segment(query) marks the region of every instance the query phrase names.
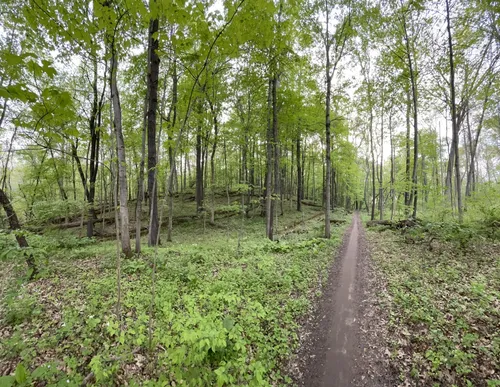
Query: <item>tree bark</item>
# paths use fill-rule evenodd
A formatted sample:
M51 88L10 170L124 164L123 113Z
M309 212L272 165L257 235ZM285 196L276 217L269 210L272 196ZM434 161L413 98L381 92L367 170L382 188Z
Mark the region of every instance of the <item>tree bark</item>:
M147 130L148 156L148 193L149 197L150 225L148 236L148 246L155 246L159 230L158 211L158 185L156 181L157 177L156 167L157 163L156 127L158 100L158 84L160 60L158 55L159 41L157 36L159 25L158 18L155 17L150 20L148 42L148 89L147 93L149 101L148 106L148 126ZM150 12L152 8L152 3L157 2L153 0L150 3Z
M21 249L25 249L29 247L28 243L25 236L21 233L15 231L21 229L21 227L17 215L4 191L5 190L0 189L0 203L5 211L9 223L10 229L15 232L15 236L19 246ZM37 273L37 267L33 255L26 252L24 252L27 265L30 271L29 277L31 281Z
M331 176L331 123L330 118L331 90L332 76L331 71L330 54L331 42L329 32L329 12L328 1L325 0L326 26L325 48L326 60L326 88L325 111L325 175L325 238L329 239L331 236L330 211L330 198Z
M272 110L273 114L272 121L274 156L274 179L273 183L274 187L273 191L275 200L274 207L275 207L274 211L276 216L277 212L277 200L279 200L282 205L281 194L281 181L282 177L280 167L280 154L279 131L278 118L277 95L277 90L279 86L279 82L278 75L275 74L272 81ZM283 211L282 206L281 207L281 216Z
M372 174L372 190L371 213L371 220L375 220L376 186L376 182L375 161L374 149L373 136L374 138L373 129L373 119L374 121L373 112L372 101L369 95L370 113L369 121L370 143L371 162ZM370 87L370 85L367 86ZM369 94L370 95L370 91Z
M173 220L173 211L174 207L173 203L173 173L175 173L175 163L174 150L172 145L172 141L169 141L168 151L169 153L170 173L172 176L169 176L169 186L167 187L168 203L168 214L167 241L172 242ZM178 83L177 66L176 57L174 56L172 83L172 105L171 109L172 115L172 120L169 125L168 135L171 136L175 127L177 119L177 111L178 89ZM182 171L182 155L181 153L180 168ZM185 188L185 170L184 172L184 190ZM172 180L172 184L170 184L170 180Z
M300 128L299 126L296 142L296 153L297 175L297 211L302 211L301 203L303 199L303 174L302 170L301 141L301 137ZM299 124L300 126L300 121Z
M459 223L463 223L463 208L462 201L460 168L459 157L459 131L457 115L457 111L455 91L455 68L453 46L451 29L450 12L449 0L446 0L446 14L448 38L450 74L450 98L452 122L452 145L455 155L455 160L456 193Z
M141 158L139 168L138 186L137 191L136 212L136 216L135 225L136 229L135 242L135 251L137 254L141 253L141 237L142 215L142 205L144 194L144 173L146 145L146 135L148 124L148 96L146 95L144 103L144 107L143 126L141 144Z
M384 142L383 144L384 138L384 125L383 104L382 102L382 107L381 128L381 146L380 165L379 192L379 212L380 220L383 220L384 205L383 196L383 152Z
M467 174L466 191L466 196L471 196L473 191L475 191L475 185L476 163L476 157L478 145L479 138L482 130L483 124L486 108L489 98L489 91L492 81L487 84L486 91L486 95L483 104L481 114L478 125L475 135L474 139L470 145L470 164L469 169Z
M268 239L273 240L273 212L274 208L272 200L272 189L273 167L273 137L272 114L272 95L273 81L270 77L268 84L268 100L267 102L268 106L267 129L266 160L265 196L265 205L266 227L266 235Z
M127 257L131 257L132 253L130 240L129 225L128 200L127 170L126 165L126 157L124 139L122 129L122 121L120 99L117 84L117 77L118 61L114 43L114 36L111 43L111 63L110 88L113 112L113 124L116 140L117 162L118 173L119 197L120 229L120 234L122 253Z
M198 117L198 126L196 136L196 190L195 194L196 204L196 211L198 212L202 211L203 207L203 166L202 162L203 158L202 151L202 126L201 117ZM201 115L203 111L202 102L198 100L198 113Z
M15 126L14 131L9 143L9 147L7 153L6 160L2 177L0 181L1 182L0 186L0 190L1 189L5 191L7 182L10 159L12 153L12 149L16 135L17 135L18 126ZM0 128L1 126L1 120L0 122Z
M391 158L391 162L390 183L391 189L390 187L391 205L391 221L393 220L395 209L395 172L395 151L392 127L392 111L389 117L389 134L390 138Z
M407 89L407 96L406 127L406 148L405 171L405 191L404 195L405 201L405 212L408 216L408 209L411 203L410 196L410 168L411 162L410 139L411 128L410 124L411 106L409 89Z

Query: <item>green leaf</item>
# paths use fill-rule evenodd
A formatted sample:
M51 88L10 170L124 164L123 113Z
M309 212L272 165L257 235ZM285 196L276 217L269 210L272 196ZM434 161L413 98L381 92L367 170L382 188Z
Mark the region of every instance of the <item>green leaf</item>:
M65 134L69 135L70 136L78 137L80 133L79 133L78 129L74 127L69 127L71 128L65 128L64 130Z
M11 99L17 99L23 102L34 102L36 99L36 94L27 89L21 84L16 84L6 87L0 87L0 97Z
M19 363L16 368L15 373L15 379L17 383L24 383L27 379L27 373L26 369L22 363Z
M7 63L11 66L16 66L20 64L23 60L23 57L10 53L6 53L5 52L4 57Z
M8 375L6 376L0 376L0 387L9 387L14 385L15 379L13 376Z
M223 325L226 330L230 331L234 326L235 322L232 318L228 317L226 317L223 322Z

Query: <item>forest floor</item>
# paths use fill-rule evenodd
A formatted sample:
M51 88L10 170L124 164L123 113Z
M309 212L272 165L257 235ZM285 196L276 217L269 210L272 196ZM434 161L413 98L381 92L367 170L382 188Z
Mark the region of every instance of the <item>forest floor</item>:
M235 216L227 216L231 209L224 206L225 214L216 216L216 226L211 226L204 215L174 224L173 243L163 241L156 256L154 249L144 246L142 255L121 261L121 308L117 310L116 241L79 238L79 228L61 230L57 225L40 235L31 233L27 236L40 268L40 275L32 282L26 282L23 259L15 247L15 241L11 234L0 234L2 272L0 284L0 385L133 385L143 384L204 386L209 385L279 385L292 383L286 371L286 364L299 345L299 328L320 295L320 290L328 275L328 270L351 216L340 210L335 212L331 241L322 238L324 220L321 208L306 205L301 214L286 203L284 215L278 218L277 241L266 240L264 219L256 211L247 219L236 209ZM194 214L194 206L191 202L177 203L178 214ZM155 292L151 280L155 263Z
M387 325L387 317L377 296L384 291L384 284L380 282L381 276L377 274L371 261L365 238L365 232L359 214L356 214L350 227L344 235L342 248L330 269L329 279L315 312L302 330L302 340L298 368L294 374L296 384L306 387L355 386L396 386L395 377L389 367Z
M386 290L375 296L382 308L387 335L385 340L389 347L387 352L391 369L398 374L399 386L500 386L500 242L489 238L485 231L480 234L465 226L453 228L445 224L439 224L394 231L382 227L370 229L367 233L367 241L376 273Z
M466 244L459 234L446 241L422 227L394 231L381 227L365 230L357 213L351 226L344 236L343 245L330 269L329 280L314 312L301 329L301 348L292 373L296 384L303 387L350 386L500 386L500 243L473 235Z
M287 202L284 215L278 218L277 241L271 242L264 238L265 223L256 210L247 218L239 213L237 196L233 204L219 203L215 226L209 225L206 215L181 217L174 225L174 243L163 242L157 251L145 246L141 255L122 260L121 308L117 310L116 243L107 237L100 240L81 238L82 229L45 228L43 235L27 233L41 272L37 279L27 283L24 265L11 234L0 233L1 269L0 282L0 386L22 385L186 385L190 386L223 385L276 386L280 385L319 386L500 386L500 242L470 228L437 223L395 231L382 227L364 228L359 213L353 217L341 210L335 210L331 241L322 238L324 218L320 207L304 206L301 214ZM182 200L175 204L179 214L194 214L194 203ZM112 221L103 222L103 234L112 233ZM155 288L152 282L155 263Z

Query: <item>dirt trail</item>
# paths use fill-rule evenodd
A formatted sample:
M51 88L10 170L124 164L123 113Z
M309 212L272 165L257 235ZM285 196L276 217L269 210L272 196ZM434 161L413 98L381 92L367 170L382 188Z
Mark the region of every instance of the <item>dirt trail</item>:
M295 381L301 386L314 387L375 386L390 386L389 373L383 360L384 343L378 320L382 314L373 296L379 290L372 280L375 276L366 247L363 227L359 216L356 212L349 230L345 233L341 251L330 271L329 280L315 314L306 328L306 336L299 354L299 379Z
M322 386L349 386L351 378L351 361L356 342L356 336L353 331L352 326L355 321L354 296L355 286L356 264L358 256L358 233L359 216L355 214L347 248L342 257L342 267L340 273L338 287L334 298L334 302L335 307L330 329L327 338L326 366L323 373Z

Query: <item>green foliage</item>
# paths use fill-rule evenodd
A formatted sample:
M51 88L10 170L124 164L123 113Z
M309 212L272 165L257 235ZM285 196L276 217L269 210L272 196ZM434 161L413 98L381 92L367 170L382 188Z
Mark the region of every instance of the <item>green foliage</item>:
M37 222L42 223L46 223L52 221L56 221L60 222L61 220L66 218L71 219L82 215L86 207L82 201L64 200L51 200L49 201L37 201L33 206L33 213Z
M19 325L30 320L33 317L39 316L41 313L41 308L37 305L35 296L26 294L9 293L4 301L5 305L5 313L3 317L6 324L13 326Z
M456 225L434 224L430 230L441 238L435 241L431 252L427 243L406 244L405 237L390 231L379 233L367 233L373 247L372 255L387 280L389 304L389 329L393 355L392 362L401 372L404 378L418 380L424 385L438 384L463 386L488 384L493 386L498 376L498 357L500 353L500 343L498 332L500 289L500 273L498 244L478 239L475 231ZM464 242L468 249L459 248ZM469 238L471 232L475 235Z
M319 281L323 283L335 248L340 242L341 228L331 241L319 238L320 232L314 231L320 223L317 217L303 224L305 232L290 234L278 243L262 239L261 218L246 219L246 227L238 255L236 251L238 235L232 231L241 225L240 217L229 217L226 225L231 232L215 228L201 235L196 222L179 225L179 241L158 250L152 345L157 362L149 366L149 332L153 249L145 248L142 256L122 261L122 325L115 315L116 289L116 274L112 242L80 246L56 240L72 240L66 236L53 234L33 240L36 246L49 245L50 257L41 280L17 290L4 302L9 318L2 321L2 326L8 327L10 334L0 344L0 359L12 359L25 368L26 385L37 383L79 385L90 371L94 373L96 385L108 385L124 379L133 384L183 384L193 386L218 385L242 385L263 386L285 383L289 380L279 372L280 368L292 355L297 344L297 320L308 312ZM279 220L289 228L302 218L299 212Z

